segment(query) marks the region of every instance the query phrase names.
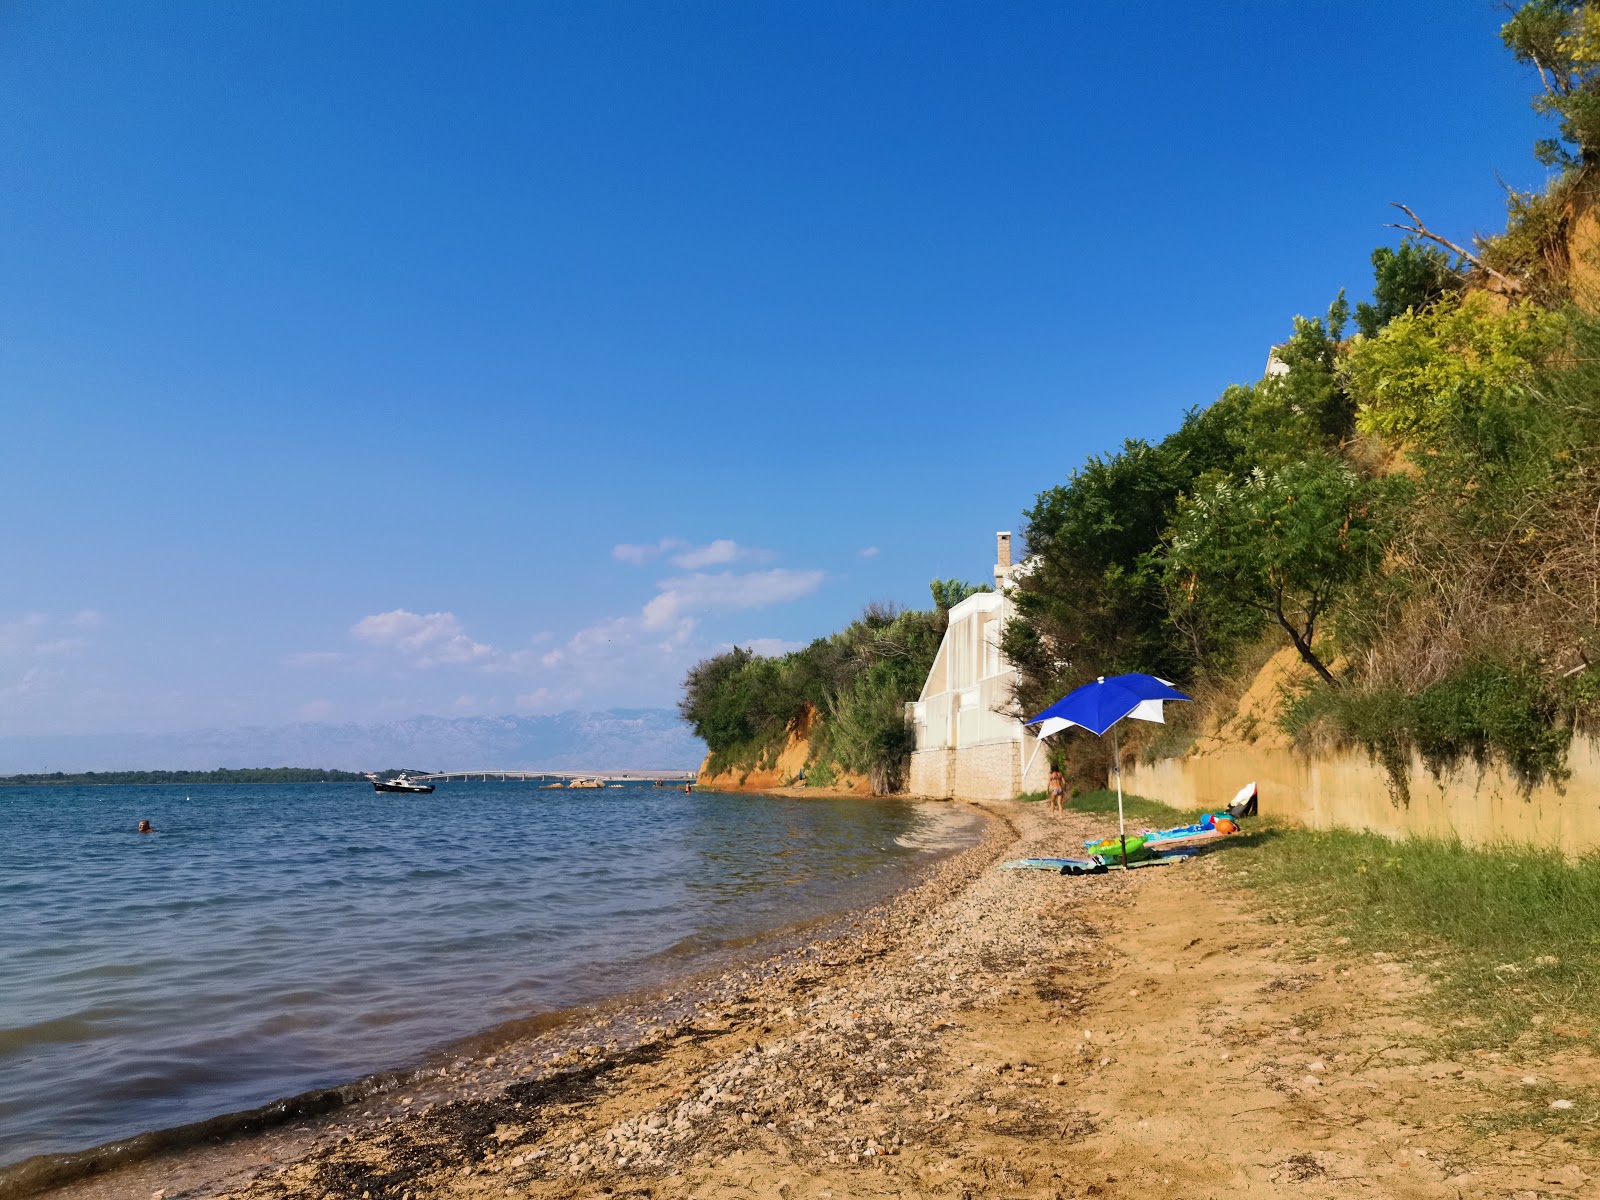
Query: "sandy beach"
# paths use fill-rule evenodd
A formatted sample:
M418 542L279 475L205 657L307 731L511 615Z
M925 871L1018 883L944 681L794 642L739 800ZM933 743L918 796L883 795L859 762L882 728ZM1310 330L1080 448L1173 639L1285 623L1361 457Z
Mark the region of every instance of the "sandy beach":
M1530 1069L1489 1052L1441 1058L1410 1003L1424 985L1404 962L1342 956L1333 934L1280 923L1230 880L1226 856L1256 852L1248 839L1180 866L1081 878L994 869L1005 858L1060 850L1106 828L1102 818L1051 818L1031 804L991 804L985 841L932 867L921 884L810 941L679 991L490 1048L319 1119L150 1160L49 1193L63 1200L142 1197L360 1198L648 1196L654 1198L917 1196L1117 1197L1304 1196L1528 1197L1600 1195L1592 1153L1530 1128L1481 1137L1473 1122L1516 1099ZM1547 1086L1592 1076L1595 1063L1579 1053L1537 1067Z

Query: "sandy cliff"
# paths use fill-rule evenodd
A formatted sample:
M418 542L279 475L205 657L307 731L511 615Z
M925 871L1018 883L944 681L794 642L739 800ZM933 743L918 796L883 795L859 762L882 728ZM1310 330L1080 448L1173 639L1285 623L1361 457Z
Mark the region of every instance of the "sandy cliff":
M719 773L712 773L710 754L701 764L698 782L700 787L722 791L812 790L819 793L861 795L872 795L870 784L866 777L840 772L836 780L824 788L813 785L807 790L793 787L802 771L808 771L813 752L813 736L817 731L818 717L813 709L799 725L791 727L781 751L774 758L765 758L753 765L734 766Z

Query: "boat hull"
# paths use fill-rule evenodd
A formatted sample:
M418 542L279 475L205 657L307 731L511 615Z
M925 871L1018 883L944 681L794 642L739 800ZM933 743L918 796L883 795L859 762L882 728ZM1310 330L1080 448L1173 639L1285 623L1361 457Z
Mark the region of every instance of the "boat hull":
M431 793L435 790L433 785L407 784L399 784L374 781L373 785L376 792L416 794L424 794Z

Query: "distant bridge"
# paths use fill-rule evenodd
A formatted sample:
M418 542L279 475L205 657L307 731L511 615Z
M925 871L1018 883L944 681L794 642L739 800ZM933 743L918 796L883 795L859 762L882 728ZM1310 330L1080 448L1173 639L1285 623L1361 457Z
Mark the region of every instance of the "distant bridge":
M553 771L474 769L422 774L408 773L407 778L416 782L475 781L517 781L522 782L565 781L577 778L596 779L612 782L672 780L693 781L697 776L697 769L657 770L623 770Z

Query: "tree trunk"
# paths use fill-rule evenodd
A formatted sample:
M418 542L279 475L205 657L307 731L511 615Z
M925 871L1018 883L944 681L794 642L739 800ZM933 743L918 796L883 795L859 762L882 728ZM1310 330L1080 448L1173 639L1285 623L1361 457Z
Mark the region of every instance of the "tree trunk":
M1274 611L1274 618L1288 634L1295 648L1302 659L1309 666L1329 685L1337 685L1337 680L1315 654L1309 642L1281 611Z

